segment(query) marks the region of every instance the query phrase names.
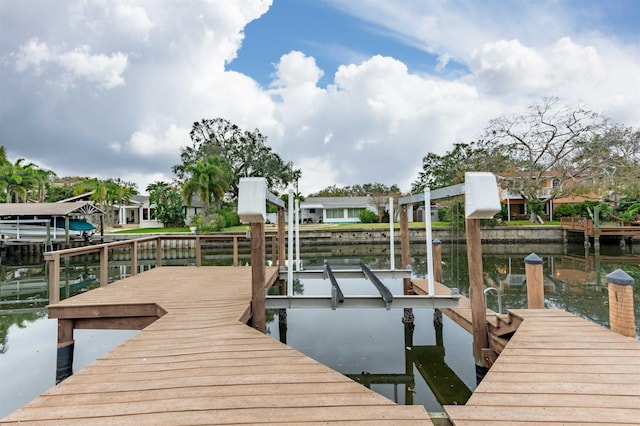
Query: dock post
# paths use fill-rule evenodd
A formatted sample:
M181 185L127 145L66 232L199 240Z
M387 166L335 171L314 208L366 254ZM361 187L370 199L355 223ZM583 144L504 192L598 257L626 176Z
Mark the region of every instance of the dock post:
M528 309L544 309L544 289L543 266L543 260L533 252L524 259L525 265L525 271L527 291L527 295Z
M442 260L442 247L440 239L435 239L432 241L433 251L434 277L434 282L443 283Z
M265 312L265 249L264 222L253 222L250 224L251 234L251 245L252 285L252 326L261 332L265 332L266 325Z
M273 235L271 237L271 260L273 265L275 265L277 262L277 252L276 237L277 236Z
M480 228L479 219L466 219L467 257L468 255L469 281L470 285L469 294L472 316L473 342L473 354L476 366L476 378L479 383L486 373L487 369L483 355L483 349L489 347L486 317L486 309L484 301L484 285Z
M131 265L131 276L137 275L138 271L138 243L135 239L132 243L130 251Z
M162 265L162 239L163 238L159 237L156 240L156 267L161 267Z
M400 234L401 252L401 257L402 267L406 268L411 265L410 252L410 244L408 222L408 212L407 214L408 205L399 205ZM407 295L412 293L412 287L411 278L403 278L403 294Z
M278 266L285 266L285 209L279 206L278 211L277 222L278 230L277 228L278 250Z
M617 269L606 276L608 285L609 303L610 329L622 335L635 338L636 332L633 295L634 279L621 269Z
M58 319L58 335L56 373L56 384L58 384L73 374L74 335L73 337L74 325L74 321L70 319Z
M202 249L201 240L200 236L196 236L195 239L195 248L194 246L195 252L195 262L197 267L198 267L202 266Z
M106 245L101 248L100 253L100 277L99 281L102 288L108 285L108 253L109 248Z
M49 272L49 304L54 304L60 301L60 254L54 254L52 259L48 260Z
M238 252L238 238L239 237L235 236L233 238L233 266L237 267L239 265Z

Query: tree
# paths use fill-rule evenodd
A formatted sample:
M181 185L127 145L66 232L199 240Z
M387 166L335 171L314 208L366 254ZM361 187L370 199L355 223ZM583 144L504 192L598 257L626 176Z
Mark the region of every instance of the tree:
M367 183L365 184L358 184L350 186L338 187L336 185L332 185L315 193L310 195L310 197L347 197L379 195L394 196L401 193L399 187L395 184L389 186L379 183Z
M599 177L591 189L596 191L600 197L611 202L617 206L622 198L630 197L635 198L640 197L640 131L617 124L608 128L604 134L596 136L589 144L585 144L580 155L582 163L591 163L592 172Z
M193 145L182 149L181 156L182 163L174 166L172 170L180 179L184 179L187 174L189 168L199 161L203 161L210 156L219 156L226 160L229 165L232 178L225 192L229 192L235 198L237 197L239 179L243 177L265 177L269 188L275 192L298 180L301 175L301 171L294 168L292 162L286 163L266 144L267 138L256 129L252 132L244 131L227 120L220 118L214 119L204 119L199 122L194 123L190 135Z
M173 185L162 181L157 181L146 186L146 190L149 194L149 200L151 205L156 205L152 213L153 218L158 220L166 226L175 227L184 226L185 218L185 214L183 210L183 204L181 195L177 188Z
M474 171L504 170L509 162L509 157L498 151L490 151L476 142L469 143L455 143L453 149L441 156L434 153L428 153L423 159L422 169L412 185L411 192L415 193L422 192L427 187L431 189L437 189L462 183L464 182L465 172Z
M224 196L233 178L228 164L224 158L217 156L210 155L203 161L197 161L186 166L185 171L186 178L182 186L182 195L187 205L194 194L198 194L202 201L205 216L209 214L211 201L220 201Z
M4 192L6 203L17 202L28 202L28 192L36 185L36 177L35 173L36 167L33 163L23 164L24 158L19 158L13 164L5 158L5 160L0 167L0 187Z
M128 203L132 195L138 194L135 183L123 181L119 178L102 180L97 178L89 178L75 184L73 188L74 195L79 195L87 192L91 192L90 200L102 210L106 212L106 224L114 224L116 220L114 209L114 205L124 205Z
M600 157L593 157L594 150L603 144L594 144L608 127L608 120L601 114L579 107L561 106L558 98L544 98L541 103L530 106L524 114L507 115L491 120L485 131L481 147L491 152L499 152L511 159L510 167L500 170L489 170L497 173L502 187L521 196L527 204L539 199L545 202L558 197L575 193L579 184L587 178L592 178L598 174L598 170L609 160L610 156ZM554 184L549 193L545 194L541 191L541 183L550 177L554 178ZM530 221L540 220L537 213L532 211Z

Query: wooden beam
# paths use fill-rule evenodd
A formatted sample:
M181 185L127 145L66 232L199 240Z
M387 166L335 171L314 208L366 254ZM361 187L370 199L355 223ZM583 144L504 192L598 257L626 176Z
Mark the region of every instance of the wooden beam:
M142 330L157 320L158 316L136 316L134 317L121 317L99 318L82 318L74 320L75 329L101 329L124 330Z
M60 320L67 319L90 318L126 317L145 316L150 316L161 317L167 312L155 303L133 303L129 304L123 303L121 304L110 304L81 306L65 305L48 306L48 316L51 318L57 318Z

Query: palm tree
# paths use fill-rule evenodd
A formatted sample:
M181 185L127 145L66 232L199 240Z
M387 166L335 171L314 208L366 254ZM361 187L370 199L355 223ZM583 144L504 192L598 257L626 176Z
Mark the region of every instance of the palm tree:
M34 171L34 177L36 185L36 201L41 203L45 201L50 184L53 179L56 178L56 174L50 170L35 168Z
M7 160L3 148L0 158L4 155L4 160L0 166L0 188L4 191L5 197L5 202L9 203L14 202L26 202L28 199L27 195L29 191L36 183L35 171L37 167L33 163L23 164L24 158L19 158L13 163Z
M221 200L228 189L232 181L232 176L228 162L221 157L215 156L209 156L203 161L197 161L193 164L186 166L185 171L188 176L184 182L182 188L182 196L188 205L194 194L198 194L203 202L203 207L205 216L209 215L210 205L211 201L217 202Z

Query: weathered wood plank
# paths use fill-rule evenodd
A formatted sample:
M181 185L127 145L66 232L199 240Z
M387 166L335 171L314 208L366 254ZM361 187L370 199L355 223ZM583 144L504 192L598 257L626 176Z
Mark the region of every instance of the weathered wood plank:
M64 301L51 307L55 314L73 321L80 319L84 326L127 325L125 315L138 316L131 322L153 322L133 337L21 409L3 419L0 423L25 422L31 424L211 424L286 424L292 420L298 422L350 424L357 421L366 424L432 424L423 406L408 407L400 406L321 364L239 322L239 318L246 314L251 295L251 268L189 267L164 267L150 271ZM278 268L265 268L268 283L277 277Z
M504 410L491 406L478 406L468 407L446 406L445 411L457 420L502 421L523 421L544 422L545 424L576 423L590 422L610 425L624 423L630 424L637 423L640 418L640 409L599 408L582 407L578 410L574 407L510 407Z

